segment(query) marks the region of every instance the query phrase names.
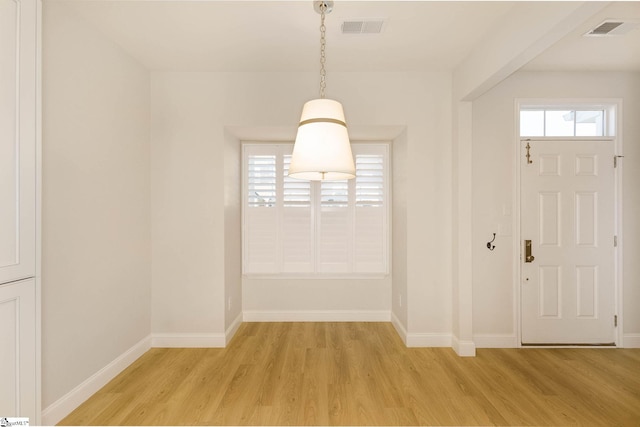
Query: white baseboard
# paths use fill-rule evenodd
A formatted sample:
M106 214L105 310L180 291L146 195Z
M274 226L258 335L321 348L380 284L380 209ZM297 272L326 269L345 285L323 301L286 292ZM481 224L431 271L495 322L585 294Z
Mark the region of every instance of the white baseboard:
M155 333L151 335L151 347L156 348L224 348L226 344L226 333Z
M225 332L225 347L226 347L233 337L239 328L242 323L243 319L243 314L241 311L236 318L232 323L227 329Z
M452 347L457 354L462 357L476 357L476 347L474 341L466 340L460 340L456 337L452 335Z
M80 384L68 393L42 411L42 425L55 425L74 410L81 404L103 387L116 376L151 348L151 337L149 336L140 341L128 350Z
M451 334L447 333L407 333L406 343L407 347L451 347L452 343Z
M517 337L512 334L474 334L473 337L473 341L475 344L476 348L519 348Z
M334 310L306 310L304 311L243 311L243 321L248 322L389 322L392 314L388 311L374 311Z
M392 324L401 338L406 347L407 344L407 334L408 336L406 329L402 323L392 311L391 316L391 320Z
M419 348L424 347L452 347L452 337L450 333L409 333L401 322L394 313L391 313L391 320L393 325L407 347Z
M624 334L623 337L623 347L626 348L640 348L640 334Z

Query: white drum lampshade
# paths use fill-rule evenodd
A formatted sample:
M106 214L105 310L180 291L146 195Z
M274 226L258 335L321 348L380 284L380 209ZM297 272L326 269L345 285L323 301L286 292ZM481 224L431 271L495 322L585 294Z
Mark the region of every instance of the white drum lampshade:
M325 181L350 179L355 177L355 168L343 110L341 103L334 100L321 98L309 101L304 104L295 142L289 172L289 177L315 181Z

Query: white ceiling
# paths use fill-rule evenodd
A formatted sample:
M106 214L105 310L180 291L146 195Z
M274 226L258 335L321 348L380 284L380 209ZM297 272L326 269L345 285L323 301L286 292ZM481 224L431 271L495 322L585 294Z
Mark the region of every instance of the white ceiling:
M313 9L313 1L256 1L78 0L45 1L45 7L64 7L108 36L149 69L180 71L316 71L319 67L319 16ZM327 70L332 71L428 71L453 70L483 38L507 20L519 2L449 1L338 1L332 13L327 16ZM623 37L609 38L585 38L580 35L606 18L640 18L640 2L625 2L612 4L584 24L526 66L527 69L609 69L640 70L640 29ZM370 35L344 35L339 31L343 20L381 18L386 20L383 33Z
M614 2L599 13L593 16L561 40L540 55L523 68L530 70L591 70L640 71L640 26L625 36L585 37L583 35L606 20L640 21L640 2L633 1L631 2Z

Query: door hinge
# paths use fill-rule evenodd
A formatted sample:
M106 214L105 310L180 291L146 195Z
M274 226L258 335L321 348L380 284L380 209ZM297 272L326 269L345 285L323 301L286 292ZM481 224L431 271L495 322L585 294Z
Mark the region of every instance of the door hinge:
M617 168L618 160L618 158L623 158L624 156L619 155L615 155L614 158L614 168Z
M618 325L618 316L616 315L614 315L614 327L617 327Z
M617 247L618 246L618 242L617 235L614 235L614 247Z

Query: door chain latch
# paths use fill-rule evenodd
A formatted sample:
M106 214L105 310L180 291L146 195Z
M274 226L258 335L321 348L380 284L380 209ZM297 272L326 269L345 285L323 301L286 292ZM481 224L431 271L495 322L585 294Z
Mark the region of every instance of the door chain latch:
M530 152L531 147L528 141L526 147L526 152L527 164L531 164L534 162L529 158L531 157Z

